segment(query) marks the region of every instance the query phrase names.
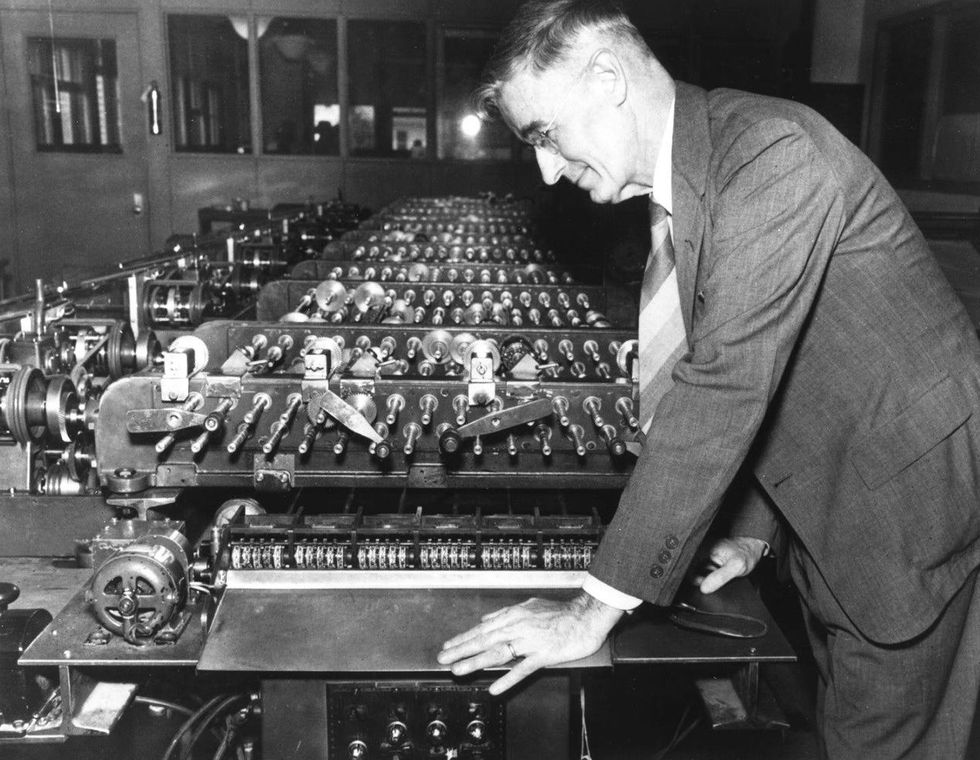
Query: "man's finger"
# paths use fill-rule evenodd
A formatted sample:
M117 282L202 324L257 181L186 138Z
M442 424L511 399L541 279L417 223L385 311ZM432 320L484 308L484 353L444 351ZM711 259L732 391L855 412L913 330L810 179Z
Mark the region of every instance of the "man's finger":
M443 650L453 648L469 641L490 635L509 623L513 617L513 614L508 615L504 613L513 613L514 608L506 608L496 611L500 614L490 619L487 619L470 629L444 642L442 646Z
M444 645L443 649L437 654L437 661L443 664L449 664L480 653L496 649L506 651L508 655L504 662L512 659L507 643L513 643L517 636L512 627L505 629L500 628L468 638L451 647Z
M503 676L490 685L488 690L490 694L495 696L500 694L509 689L524 679L538 670L544 663L535 658L530 657L521 661L511 669Z
M486 614L481 617L481 621L484 623L489 623L515 614L521 611L520 605L513 605L501 608Z
M508 648L503 643L478 652L466 659L460 659L452 664L451 670L454 675L461 676L492 667L499 666L511 661L512 657Z
M699 588L702 593L707 594L713 593L722 587L734 578L739 577L742 573L743 564L735 561L730 561L711 573L701 581Z

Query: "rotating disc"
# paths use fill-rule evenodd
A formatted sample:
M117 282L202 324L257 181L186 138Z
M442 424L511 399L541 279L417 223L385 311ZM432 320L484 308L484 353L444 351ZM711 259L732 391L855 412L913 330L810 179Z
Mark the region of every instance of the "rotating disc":
M154 331L145 327L140 332L136 340L135 357L137 370L140 371L150 367L156 363L162 352L162 346Z
M110 330L106 346L107 362L110 378L114 380L121 378L127 371L131 371L136 368L136 342L129 324L125 322L117 322Z
M630 378L632 375L632 368L633 364L638 358L638 341L634 339L623 341L616 355L616 361L617 365L624 377Z
M356 309L363 313L381 307L385 302L385 292L383 287L379 284L372 281L361 283L354 292L353 301Z
M78 399L75 385L67 375L51 376L48 381L44 404L47 430L59 437L63 443L71 443L74 431L69 430L68 417L69 410L77 407Z
M333 313L339 311L346 303L348 296L347 291L343 284L335 280L325 280L316 287L315 294L315 298L319 309L326 313Z
M44 435L46 430L44 414L45 385L43 373L39 369L25 366L14 372L1 405L5 421L13 437L22 445L39 441Z
M471 333L463 332L454 336L450 344L450 355L455 363L462 365L467 364L470 346L477 342L476 336Z
M428 281L430 277L429 267L427 265L420 263L414 263L408 267L407 276L409 281L412 282Z

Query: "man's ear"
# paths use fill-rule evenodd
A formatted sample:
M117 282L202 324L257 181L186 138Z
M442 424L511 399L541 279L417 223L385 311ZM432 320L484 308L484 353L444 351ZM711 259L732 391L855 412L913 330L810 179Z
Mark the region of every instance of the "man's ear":
M607 48L602 48L595 53L589 63L590 69L599 82L603 92L615 106L620 106L626 100L628 87L621 59L615 52Z

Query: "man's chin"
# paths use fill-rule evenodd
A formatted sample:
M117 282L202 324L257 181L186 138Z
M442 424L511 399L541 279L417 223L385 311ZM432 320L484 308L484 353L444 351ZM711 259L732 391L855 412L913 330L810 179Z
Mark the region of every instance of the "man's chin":
M606 191L602 188L597 187L590 190L588 190L589 195L592 202L598 204L609 204L617 201Z

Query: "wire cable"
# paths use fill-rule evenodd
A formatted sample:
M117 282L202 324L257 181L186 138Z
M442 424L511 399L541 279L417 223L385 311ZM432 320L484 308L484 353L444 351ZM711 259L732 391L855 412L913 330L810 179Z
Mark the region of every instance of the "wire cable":
M236 694L227 696L210 709L203 717L191 736L187 748L188 752L181 755L181 760L187 760L190 756L190 750L192 750L213 720L237 701L244 698L247 699L248 694Z
M219 695L206 702L185 721L178 729L172 738L160 760L170 760L176 748L184 735L193 728L196 722L223 699L223 695Z
M580 700L581 722L580 756L581 760L592 760L586 720L586 702L585 689L584 685L580 685Z
M138 695L134 698L134 702L151 706L156 706L165 708L172 711L189 717L194 714L194 710L179 704L166 700Z

